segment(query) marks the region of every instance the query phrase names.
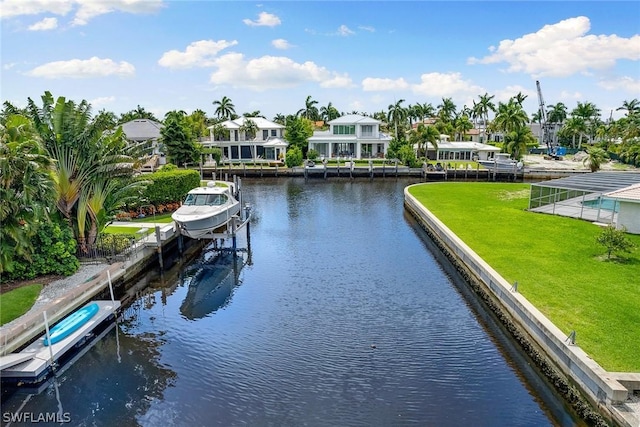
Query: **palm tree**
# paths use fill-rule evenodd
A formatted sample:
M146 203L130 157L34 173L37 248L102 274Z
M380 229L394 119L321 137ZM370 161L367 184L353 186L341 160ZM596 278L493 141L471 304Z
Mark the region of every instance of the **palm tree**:
M525 126L529 121L528 117L521 105L515 98L513 98L507 103L499 103L497 113L494 122L496 129L506 133L511 132Z
M325 124L341 116L338 110L333 106L331 102L329 102L327 106L324 106L320 108L319 112L322 119L324 120Z
M481 95L478 103L474 105L474 109L477 115L481 117L483 121L483 131L482 133L483 137L482 142L486 142L486 132L488 124L488 115L490 111L495 113L496 107L492 100L496 96L494 95L489 96L487 92L484 95Z
M215 113L218 119L228 120L232 118L235 113L235 107L231 100L227 96L223 96L222 100L217 100L212 102L213 105L216 106Z
M561 129L561 135L572 137L572 148L576 148L576 136L580 135L579 136L579 147L581 146L581 142L583 134L585 133L587 128L584 119L578 116L574 116L567 119Z
M617 111L622 110L626 111L626 115L627 117L632 116L640 112L640 102L638 99L634 99L630 101L625 100L622 105L622 106L616 109Z
M387 118L389 121L394 123L395 129L395 137L398 141L398 126L400 122L404 122L407 117L407 110L400 105L406 100L400 99L394 104L389 104Z
M431 143L436 152L436 157L437 159L438 141L440 133L435 126L426 125L423 123L419 123L416 128L410 131L409 141L412 146L416 144L418 157L423 157L423 145L424 147L424 156L428 150L427 143Z
M521 126L509 132L505 135L505 151L510 154L512 158L519 160L526 153L529 146L533 146L537 144L537 140L533 135L530 128L526 126Z
M554 123L563 123L568 117L566 105L561 102L551 106L547 113L547 118L549 122Z
M264 118L264 117L259 110L254 110L256 111L248 112L245 113L241 116L246 117L257 117Z
M245 134L245 140L249 141L255 139L256 136L259 129L257 125L253 120L249 119L245 119L242 125L243 126L240 126L239 130Z
M153 113L147 111L142 107L138 104L137 108L121 115L118 121L118 124L126 123L132 120L141 119L145 119L152 120L158 122L159 120L155 117Z
M451 98L442 98L442 103L437 106L437 114L440 120L444 122L451 122L455 116L457 108L453 102Z
M314 105L318 104L318 101L312 99L310 95L305 99L305 108L299 110L295 115L299 117L304 117L315 122L318 118L319 114L317 107Z
M588 165L591 171L591 172L595 172L599 170L601 166L606 160L608 158L608 154L601 148L597 147L592 147L587 150L588 157L583 160L583 164Z
M514 98L517 103L522 107L523 103L526 99L529 96L527 95L522 94L522 92L519 92Z

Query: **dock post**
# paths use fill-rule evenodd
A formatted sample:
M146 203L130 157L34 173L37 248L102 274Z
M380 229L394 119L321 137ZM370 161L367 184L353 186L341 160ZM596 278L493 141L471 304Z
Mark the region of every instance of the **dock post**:
M165 270L164 269L163 261L162 248L162 243L160 231L160 228L157 224L155 227L155 231L157 247L158 259L161 271Z
M115 301L113 288L112 281L110 273L110 272L107 268L107 275L110 293L111 299L113 304L114 303L115 305Z
M54 369L54 359L50 337L50 331L47 316L46 310L43 312L47 342L49 343L47 346L49 350L50 360L51 364L51 368Z
M178 248L180 255L182 255L184 251L183 241L183 237L182 233L179 232L178 237Z

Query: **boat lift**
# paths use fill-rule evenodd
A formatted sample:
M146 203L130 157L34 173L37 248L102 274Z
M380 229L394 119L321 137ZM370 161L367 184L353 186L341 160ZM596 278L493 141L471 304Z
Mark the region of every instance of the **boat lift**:
M210 231L198 238L200 239L212 240L213 245L217 250L246 251L246 249L239 249L237 246L237 235L241 230L246 229L247 240L250 241L250 223L252 207L249 203L243 203L243 199L241 185L241 177L233 176L233 195L235 199L239 201L241 208L239 215L233 215L230 221L218 228ZM179 250L181 254L184 248L183 239L183 234L179 232L178 239ZM224 248L224 242L229 239L233 242L231 248ZM215 174L213 179L215 182Z

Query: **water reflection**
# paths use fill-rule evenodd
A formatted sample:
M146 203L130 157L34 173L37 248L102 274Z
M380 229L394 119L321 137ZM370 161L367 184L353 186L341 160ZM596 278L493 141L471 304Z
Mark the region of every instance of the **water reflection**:
M196 320L215 313L219 309L224 307L229 303L234 289L240 285L240 270L247 263L248 255L244 252L234 252L212 248L207 248L201 260L189 266L181 277L182 286L188 286L188 292L180 308L181 313L190 320Z

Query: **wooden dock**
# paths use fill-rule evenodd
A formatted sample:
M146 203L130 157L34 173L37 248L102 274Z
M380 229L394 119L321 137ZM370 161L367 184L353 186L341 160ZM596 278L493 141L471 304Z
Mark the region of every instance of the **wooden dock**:
M1 376L2 380L10 380L31 383L37 383L45 379L48 374L59 360L75 348L80 347L89 335L105 321L114 316L120 305L120 301L99 300L101 301L92 301L88 303L98 303L99 311L87 322L66 338L48 347L44 345L42 336L18 353L13 353L0 357Z

